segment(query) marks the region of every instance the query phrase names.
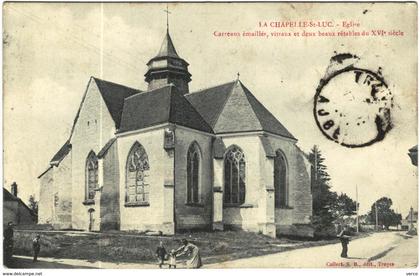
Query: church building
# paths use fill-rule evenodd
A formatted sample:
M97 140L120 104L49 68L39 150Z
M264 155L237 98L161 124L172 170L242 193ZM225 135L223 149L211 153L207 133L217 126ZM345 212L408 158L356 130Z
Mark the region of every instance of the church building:
M145 79L148 84L147 92L93 77L89 80L78 111L75 117L70 137L52 158L47 169L40 176L39 224L49 223L56 229L79 229L89 231L119 230L124 231L159 231L163 234L168 235L187 230L202 229L212 230L239 229L262 233L273 237L280 234L312 235L310 224L312 212L312 199L310 183L310 166L304 153L296 146L297 140L256 98L239 79L195 92L189 92L190 74L188 70L189 64L178 55L168 31L158 54L149 61Z

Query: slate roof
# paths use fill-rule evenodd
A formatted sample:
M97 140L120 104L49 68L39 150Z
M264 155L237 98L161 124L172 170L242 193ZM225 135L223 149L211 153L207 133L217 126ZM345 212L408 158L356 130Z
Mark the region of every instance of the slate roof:
M98 87L100 92L114 121L117 129L120 127L121 118L123 107L125 97L126 98L142 91L125 86L107 81L103 80L93 77L94 80Z
M141 129L168 122L206 132L219 134L262 130L271 133L297 140L253 95L240 81L234 81L193 93L183 95L173 84L161 88L146 92L92 77L98 88L115 123L118 133ZM72 149L69 139L59 150L50 161L51 166L57 166ZM101 150L99 156L104 156L111 145L116 141L113 137ZM169 50L168 54L178 55L170 49L173 45L167 34L167 48L163 47L163 53Z
M65 143L58 151L53 157L50 161L50 164L53 165L58 165L71 150L71 145L69 140L65 142Z
M185 96L186 98L196 109L209 124L212 128L214 127L227 99L235 84L235 81L220 85L193 93L187 94Z
M272 133L297 140L277 119L262 103L258 101L252 93L244 86L243 87L245 90L245 94L247 97L249 102L257 117L258 118L263 130Z
M6 201L19 201L19 198L16 197L12 194L5 188L3 186L3 200Z
M169 32L167 32L163 41L160 49L158 53L153 59L164 57L167 57L180 58L177 53L174 46L171 38L169 34Z
M32 216L36 216L32 210L18 197L15 196L11 193L5 188L3 186L3 200L4 202L11 201L15 201L21 204L29 211Z
M172 85L169 85L164 87L150 91L137 94L125 99L120 128L118 132L120 133L149 127L163 123L168 122L180 125L194 129L210 133L213 133L212 129L186 98L180 93L176 87Z
M296 139L255 97L239 80L185 95L188 100L209 124L213 129L215 134L241 132L262 130L267 132L296 140Z
M112 138L111 138L99 152L97 156L100 159L104 157L108 151L109 149L113 144L116 140L118 138L114 137Z

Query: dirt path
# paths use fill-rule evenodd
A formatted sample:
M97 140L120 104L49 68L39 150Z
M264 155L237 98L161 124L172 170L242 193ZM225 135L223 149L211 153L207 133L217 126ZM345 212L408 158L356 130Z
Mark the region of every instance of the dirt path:
M299 249L256 257L247 258L224 262L206 265L203 268L284 268L328 268L351 267L379 267L379 262L383 262L394 263L393 267L411 267L417 263L417 236L412 238L405 238L400 234L393 232L385 232L383 233L376 233L368 237L357 239L350 242L349 249L349 258L346 259L338 257L341 251L341 244L335 244ZM33 263L31 257L23 256L15 256L15 263L14 267L25 268L91 268L114 269L144 269L157 268L157 264L123 263L101 262L90 262L85 260L71 259L59 259L43 257L39 258L39 262ZM177 267L182 268L182 264Z
M349 258L340 258L341 248L341 244L336 244L300 249L279 253L262 256L236 260L222 263L207 265L205 268L299 268L329 268L352 267L358 268L365 267L379 268L379 260L368 260L372 257L387 251L390 247L395 247L402 243L405 239L400 235L394 232L385 232L381 233L376 233L368 237L355 240L350 242L348 254ZM393 262L395 267L408 267L403 258L395 258L395 260L388 260ZM417 254L412 251L413 257L417 258ZM405 251L402 247L401 252Z

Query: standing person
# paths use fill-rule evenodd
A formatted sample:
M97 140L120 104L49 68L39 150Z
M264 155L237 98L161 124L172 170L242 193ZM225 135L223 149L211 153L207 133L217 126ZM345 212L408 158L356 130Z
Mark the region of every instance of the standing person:
M34 253L33 262L36 262L37 260L38 255L40 251L40 236L38 233L35 238L33 240L33 251Z
M4 252L4 264L10 264L13 254L13 235L14 237L13 223L11 222L9 222L3 234L4 236L3 243L4 249L3 254Z
M176 269L176 253L174 249L173 248L170 252L169 257L169 268L173 268Z
M164 242L160 241L159 245L156 250L157 259L158 259L159 268L162 268L163 263L164 265L165 258L167 254L165 247L164 248L163 243Z
M183 244L180 248L176 250L177 254L176 257L177 257L184 255L190 256L186 263L188 269L189 268L200 268L202 265L201 257L199 248L195 245L189 242L185 239L182 239L182 244Z
M341 257L345 258L349 257L347 255L348 250L348 246L350 238L347 225L344 225L341 232L339 233L337 237L340 239L342 246L342 248Z

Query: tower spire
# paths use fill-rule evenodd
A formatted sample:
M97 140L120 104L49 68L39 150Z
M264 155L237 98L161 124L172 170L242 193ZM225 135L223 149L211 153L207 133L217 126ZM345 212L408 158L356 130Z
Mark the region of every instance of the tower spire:
M174 85L184 94L189 92L188 84L191 80L191 75L188 71L188 63L178 55L176 51L169 33L169 16L170 12L167 4L165 11L166 15L166 19L167 31L158 54L147 63L148 69L145 75L145 80L148 84L148 91L153 90L170 84Z
M166 9L164 11L166 14L166 21L167 33L169 33L169 17L170 11L169 13L168 2L166 5Z

